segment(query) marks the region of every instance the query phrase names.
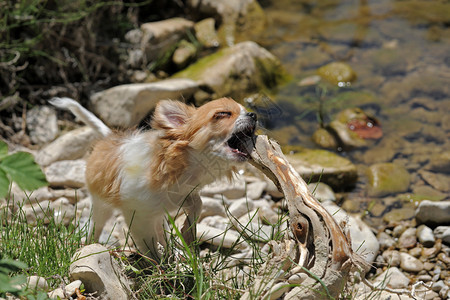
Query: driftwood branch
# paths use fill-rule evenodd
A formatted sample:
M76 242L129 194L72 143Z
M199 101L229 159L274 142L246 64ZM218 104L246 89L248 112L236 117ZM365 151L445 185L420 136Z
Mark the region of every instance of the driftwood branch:
M332 217L310 193L305 182L289 163L277 143L264 136L257 136L254 142L250 163L260 170L273 181L284 194L289 212L290 234L283 242L270 241L272 248L272 254L260 270L257 279L251 287L244 294L241 299L253 299L257 295L265 299L276 299L282 296L286 299L330 299L338 297L347 282L352 267L364 264L362 259L352 251L350 239L342 230Z

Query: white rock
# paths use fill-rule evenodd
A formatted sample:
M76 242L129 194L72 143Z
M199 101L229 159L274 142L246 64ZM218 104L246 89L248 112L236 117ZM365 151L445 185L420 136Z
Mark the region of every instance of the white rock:
M256 200L261 198L262 194L267 186L267 183L263 181L257 181L247 184L247 197L250 199Z
M46 291L48 290L48 284L45 278L38 276L29 276L27 279L27 287L32 290L36 290L34 289Z
M56 299L60 298L61 299L71 299L70 297L75 294L76 290L80 288L82 283L80 280L76 280L63 287L58 288L48 293L49 298Z
M240 198L245 197L246 190L246 186L245 181L242 176L237 176L235 180L231 183L225 179L218 180L202 188L199 195L211 197L215 195L220 194L224 195L228 199L236 199Z
M268 223L269 224L277 224L280 219L280 215L275 212L271 207L264 206L259 208L258 211L259 218L264 222Z
M398 267L400 264L400 252L395 250L387 250L383 252L382 256L387 264L388 264L388 267Z
M332 215L335 220L339 223L343 221L348 220L348 226L351 238L353 251L361 254L368 263L372 263L375 259L378 253L380 246L376 237L369 227L358 217L354 217L349 215L341 208L332 202L328 201L323 203L323 205L328 212Z
M187 36L188 32L193 31L194 23L191 21L181 18L173 18L160 21L141 24L141 30L143 35L141 39L141 49L145 52L147 61L152 61L159 58L160 55L167 51L168 51L178 44L180 40Z
M94 130L88 127L82 127L75 130L71 131L60 137L40 150L36 157L36 162L42 166L47 166L54 162L64 160L72 160L82 158L87 152L93 141L98 138Z
M201 220L200 222L205 225L219 229L223 231L227 230L230 226L229 223L229 219L219 216L208 216Z
M253 210L254 205L254 201L246 198L242 198L240 199L234 200L228 209L230 214L232 218L239 218L252 210Z
M48 106L35 106L28 112L26 117L27 127L31 141L34 143L39 145L47 143L55 139L58 133L57 117L54 109Z
M230 219L237 231L241 233L255 241L266 242L269 240L273 239L274 231L275 229L271 226L262 224L262 221L259 219L257 210L253 210L245 214L237 220L235 219Z
M266 182L267 184L266 189L265 191L271 196L275 198L283 198L284 196L284 194L278 190L278 189L274 183L273 182L273 181L267 178L266 177Z
M439 226L434 229L434 235L438 238L442 240L445 244L450 245L450 226Z
M427 200L423 200L419 205L415 213L415 217L418 222L431 225L444 225L450 223L450 201L439 201L439 202Z
M421 261L407 253L400 253L400 261L401 259L400 265L401 269L408 272L414 272L418 273L424 269L424 265Z
M419 241L423 246L427 247L431 247L433 246L435 242L435 238L433 232L430 228L425 225L420 225L417 229L416 234Z
M157 82L149 83L141 83L120 85L92 95L90 99L93 110L105 123L112 127L122 127L127 128L137 124L155 108L158 101L165 99L179 100L189 98L198 88L198 84L191 80L187 79L168 79Z
M409 285L409 280L399 269L395 267L390 267L392 268L389 268L378 276L377 277L374 281L374 285L380 288L391 287L389 288L398 289L405 288Z
M70 202L67 198L62 197L56 200L51 203L51 207L53 210L54 216L56 221L59 222L63 223L65 225L69 225L67 224L71 223L75 216L75 207Z
M324 183L320 182L316 183L312 183L308 184L308 188L313 195L316 199L322 202L329 201L335 202L336 201L336 197L331 187Z
M203 196L202 198L201 196L202 202L202 211L200 217L201 218L202 218L210 216L216 216L226 217L226 213L225 209L224 202L218 199Z
M97 292L96 297L100 297L102 299L128 299L132 298L132 293L127 279L119 265L109 253L106 247L96 244L92 244L82 248L75 253L73 258L73 262L70 266L69 273L71 280L81 280L85 286L86 292L90 293Z
M59 161L53 163L45 169L45 174L50 186L59 187L63 186L67 187L78 188L85 186L85 176L86 164L85 160L66 160L64 161Z
M239 233L233 230L222 231L222 230L215 228L199 223L197 226L197 238L202 242L206 242L216 246L220 246L225 248L229 248L233 247L237 249L245 249L250 246L240 237Z
M53 211L51 207L51 202L47 200L37 203L24 205L22 208L25 214L25 216L29 225L35 225L39 223L37 222L43 222L43 224L48 224L49 222L49 218L53 213Z

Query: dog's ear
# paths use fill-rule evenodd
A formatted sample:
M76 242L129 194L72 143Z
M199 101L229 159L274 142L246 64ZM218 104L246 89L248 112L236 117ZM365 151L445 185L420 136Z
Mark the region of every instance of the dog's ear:
M196 109L192 106L189 106L179 101L167 100L159 101L155 110L153 119L151 123L152 128L159 129L163 129L167 130L180 128L185 124L194 113Z

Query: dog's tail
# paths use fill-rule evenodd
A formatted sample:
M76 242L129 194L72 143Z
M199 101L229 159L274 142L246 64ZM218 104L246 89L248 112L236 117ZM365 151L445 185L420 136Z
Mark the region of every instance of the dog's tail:
M49 103L56 107L63 109L69 110L78 118L84 123L95 130L98 134L104 137L108 136L112 132L110 128L109 128L98 118L92 113L79 104L79 103L72 99L64 97L60 98L56 97L49 100Z

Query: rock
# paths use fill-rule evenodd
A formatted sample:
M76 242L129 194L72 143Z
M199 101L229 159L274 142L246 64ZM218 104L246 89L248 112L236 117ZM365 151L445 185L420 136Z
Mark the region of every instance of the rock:
M238 232L239 232L251 239L255 241L262 242L267 242L273 239L273 235L276 233L273 227L268 225L264 225L258 217L258 210L252 210L242 216L237 220L233 218L231 221Z
M321 182L316 182L318 183L312 183L308 184L308 188L315 198L321 202L330 201L334 202L336 201L336 197L331 187L326 184Z
M272 208L265 206L258 208L258 214L260 219L264 222L269 225L277 224L280 221L281 217L280 215L275 212L274 211Z
M109 253L107 248L98 244L92 244L82 248L75 253L73 257L73 262L70 266L69 271L70 280L81 280L83 283L87 293L96 293L96 297L103 299L129 299L133 296L126 277L119 265Z
M222 195L229 199L236 199L240 198L245 197L246 189L246 185L243 177L238 177L231 183L226 179L219 180L212 183L203 187L201 191L200 190L200 195L209 197L213 197L215 195Z
M248 213L253 210L253 206L254 206L253 200L246 198L240 198L242 199L234 200L232 203L229 207L229 214L230 214L232 218L236 218L237 219Z
M445 286L445 284L443 280L439 280L439 281L433 283L432 288L433 291L439 293Z
M424 266L422 262L416 258L407 253L400 252L400 265L401 269L407 272L412 272L417 273L423 270Z
M198 89L198 85L194 81L186 79L168 79L157 82L149 83L141 83L120 85L92 95L90 99L93 110L106 124L112 127L122 127L127 128L136 125L155 108L158 101L164 99L187 99Z
M49 142L55 139L58 133L58 129L57 118L56 113L54 109L48 106L35 106L27 113L26 118L26 124L29 134L31 141L35 144L41 145Z
M448 193L444 193L437 190L427 185L414 185L412 188L413 192L417 198L423 200L423 199L435 201L440 201L445 199L448 197Z
M71 223L75 216L75 208L70 202L67 198L62 197L56 200L51 203L51 207L54 213L55 221L63 223L65 225L67 225Z
M76 290L76 289L80 289L82 283L80 280L76 280L63 287L58 288L48 293L49 298L56 299L71 299L70 297L75 294Z
M328 201L328 202L323 203L324 208L329 212L338 223L348 220L348 227L351 238L352 246L352 250L362 255L369 264L373 262L378 254L380 246L376 237L372 232L370 228L358 217L354 217L349 215L337 205L333 203Z
M383 216L383 220L387 223L390 224L400 222L398 221L408 220L414 217L415 213L415 212L414 208L410 207L402 207L404 208L394 209L390 211Z
M145 54L147 62L154 61L158 59L167 52L172 50L182 39L187 37L189 32L193 32L194 22L181 18L173 18L160 21L146 23L142 24L140 28L142 32L141 44L141 48Z
M342 157L332 152L324 150L320 150L304 149L304 150L295 154L286 156L289 161L297 172L303 177L306 182L316 182L320 181L329 185L335 190L341 190L347 187L352 186L356 183L357 177L357 171L355 165L351 163L348 159Z
M327 130L323 128L319 128L313 133L312 138L315 143L321 147L328 149L335 149L339 146L334 136Z
M225 217L227 216L224 205L223 201L213 198L203 196L202 198L201 196L202 202L202 211L200 217L200 218L204 218L210 216L218 216Z
M45 278L38 276L29 276L27 279L27 288L33 290L40 290L47 291L49 286Z
M443 174L439 174L423 170L421 170L417 173L419 173L423 180L436 189L441 191L444 192L449 192L450 190L450 176L445 175Z
M230 226L229 224L229 220L227 217L223 217L219 216L215 215L217 216L209 216L204 218L199 222L204 225L219 229L223 231L224 231L228 230Z
M374 281L373 284L377 287L382 289L386 287L389 287L394 289L398 289L405 288L409 285L409 281L411 281L396 267L391 267L379 275L377 277ZM386 298L379 298L382 299L388 299Z
M419 224L424 224L432 226L435 225L443 225L450 224L450 201L435 202L427 200L423 200L419 205L416 211L415 216L416 219Z
M419 241L423 246L428 247L432 247L435 243L435 238L432 230L428 227L424 225L420 225L417 229L417 230L416 234Z
M378 240L380 244L380 247L382 250L387 249L393 247L396 243L396 242L391 236L384 232L380 232L377 236Z
M406 249L412 248L416 245L417 241L416 236L416 229L414 228L407 228L400 236L398 240L398 247L401 248L408 248Z
M328 81L333 84L340 85L345 84L343 86L347 85L347 83L350 83L356 80L356 74L353 70L348 64L341 62L332 62L318 69L318 74L324 79Z
M80 160L70 160L58 161L53 163L45 169L45 173L47 180L52 187L59 187L63 186L66 187L79 188L85 186L85 176L86 164L85 160L78 159Z
M439 226L434 229L434 233L435 237L442 240L442 242L448 245L450 245L450 226Z
M204 47L209 48L215 48L220 46L220 43L219 38L215 29L215 20L212 18L207 18L198 22L194 25L196 38Z
M339 112L335 118L326 128L329 131L334 135L339 142L339 147L346 149L350 149L362 147L367 145L366 139L379 139L383 135L381 127L377 119L368 115L361 108L349 108Z
M256 0L232 0L226 1L204 0L188 0L187 4L196 16L200 13L205 15L214 17L221 25L219 29L223 36L223 39L228 46L234 45L235 35L239 34L245 36L261 33L265 27L266 19L264 12Z
M187 40L182 40L173 54L172 59L172 60L179 70L183 68L191 62L195 57L197 53L197 49L195 45L186 41Z
M207 86L215 92L216 97L228 96L237 99L241 98L244 94L263 89L272 88L285 81L287 76L279 60L269 52L255 43L249 41L237 44L229 48L223 49L213 54L199 60L184 70L175 74L173 78L188 78L194 80L201 86Z
M126 41L127 41L132 44L137 45L141 43L142 35L143 37L143 32L139 29L135 28L127 32L124 37Z
M24 213L27 220L27 224L30 225L35 226L39 223L40 224L45 224L43 225L49 224L50 220L49 217L53 215L53 209L52 209L50 201L46 200L45 200L38 203L31 204L27 204L23 205L22 209Z
M388 265L388 267L398 267L400 264L401 260L400 256L400 252L395 250L388 250L383 252L382 256L385 261Z
M450 151L443 151L445 152L437 153L438 154L432 156L430 159L429 163L426 165L426 169L436 172L448 172L449 169L450 171Z
M404 192L408 190L410 182L410 176L407 170L403 167L399 165L392 163L378 163L370 166L367 172L369 188L369 195L379 197L394 193Z
M128 56L126 62L127 66L129 66L136 69L140 67L141 67L144 62L144 52L140 49L127 49L127 52ZM133 73L133 74L132 78L136 81L140 80L144 76L141 76L142 72L142 71L139 73ZM147 75L146 74L145 71L143 74Z
M263 181L256 181L248 184L247 185L247 197L250 199L255 200L260 199L267 185L267 182Z
M215 246L227 248L244 249L250 247L246 242L242 240L239 233L234 230L229 230L225 231L215 228L200 223L196 225L197 231L197 238L202 242L206 242Z
M86 154L94 140L98 137L94 131L94 130L88 127L82 127L71 131L63 135L40 150L36 156L36 162L42 166L47 166L54 162L64 160L72 160L82 158Z

